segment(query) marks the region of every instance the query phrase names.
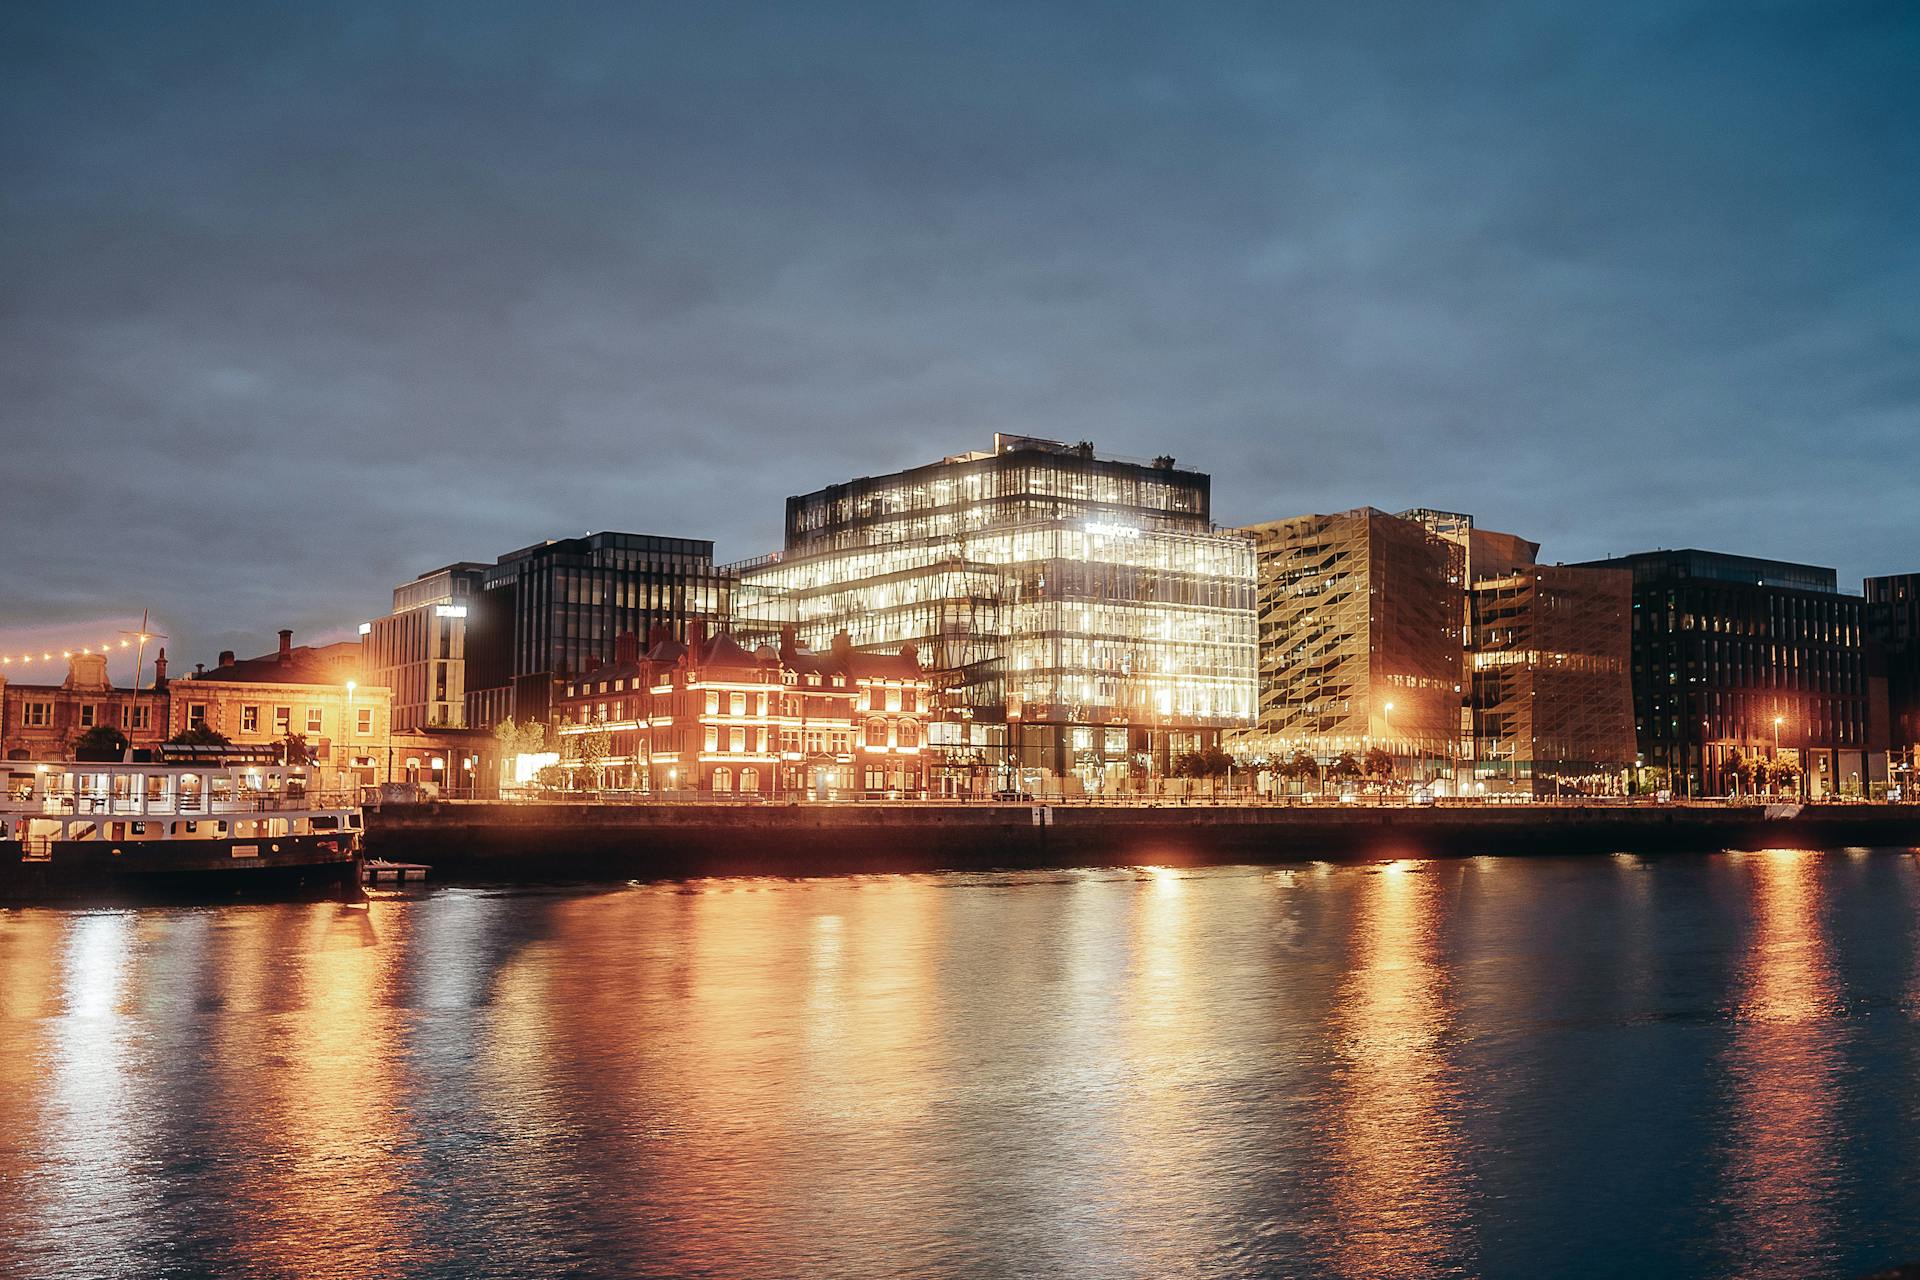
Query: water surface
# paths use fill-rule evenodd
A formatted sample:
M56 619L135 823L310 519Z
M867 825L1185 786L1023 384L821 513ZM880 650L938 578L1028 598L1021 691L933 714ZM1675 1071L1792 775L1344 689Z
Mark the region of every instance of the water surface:
M442 891L363 904L0 914L0 1274L31 1276L1065 1276L1849 1276L1920 1254L1920 869L1911 855L1768 853L1710 857L1438 861L1375 866L739 881L565 892Z

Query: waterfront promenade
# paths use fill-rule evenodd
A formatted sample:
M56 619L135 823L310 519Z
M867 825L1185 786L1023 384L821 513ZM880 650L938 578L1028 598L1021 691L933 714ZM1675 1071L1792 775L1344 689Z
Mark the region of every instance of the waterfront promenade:
M1920 847L1920 805L1843 803L1802 805L1652 804L1281 805L1258 803L1093 804L893 802L743 804L432 801L380 806L367 814L368 856L432 863L437 875L478 879L575 878L657 879L704 875L807 875L1130 865L1188 866L1427 856L1705 852L1726 849Z

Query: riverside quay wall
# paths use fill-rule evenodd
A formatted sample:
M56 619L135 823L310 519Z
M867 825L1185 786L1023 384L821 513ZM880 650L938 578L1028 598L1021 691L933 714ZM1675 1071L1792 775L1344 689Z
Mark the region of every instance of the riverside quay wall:
M384 806L367 814L367 856L432 864L436 879L665 879L719 875L816 875L1099 866L1233 864L1441 856L1586 854L1920 846L1920 805L1652 806L1293 807L886 803L740 805L432 802Z

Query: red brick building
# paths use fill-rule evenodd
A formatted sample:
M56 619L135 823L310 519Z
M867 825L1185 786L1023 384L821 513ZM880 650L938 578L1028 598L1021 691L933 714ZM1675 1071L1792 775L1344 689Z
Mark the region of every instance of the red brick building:
M562 755L576 771L598 773L581 781L650 792L772 798L924 797L927 785L926 723L932 718L931 683L911 644L894 655L855 652L843 632L825 653L801 649L787 630L780 646L749 650L725 633L708 636L696 621L685 644L657 631L643 655L632 635L620 638L614 663L564 680L557 702ZM586 740L605 731L606 758L594 762Z

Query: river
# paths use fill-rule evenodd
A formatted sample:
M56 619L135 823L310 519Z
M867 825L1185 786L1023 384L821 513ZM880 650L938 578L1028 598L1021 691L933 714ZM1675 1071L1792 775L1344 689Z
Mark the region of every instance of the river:
M1850 1276L1920 1254L1920 863L1911 854L1774 852L1695 857L1413 861L1384 865L730 881L576 890L440 889L358 903L0 913L0 1276L658 1276L663 1277Z

